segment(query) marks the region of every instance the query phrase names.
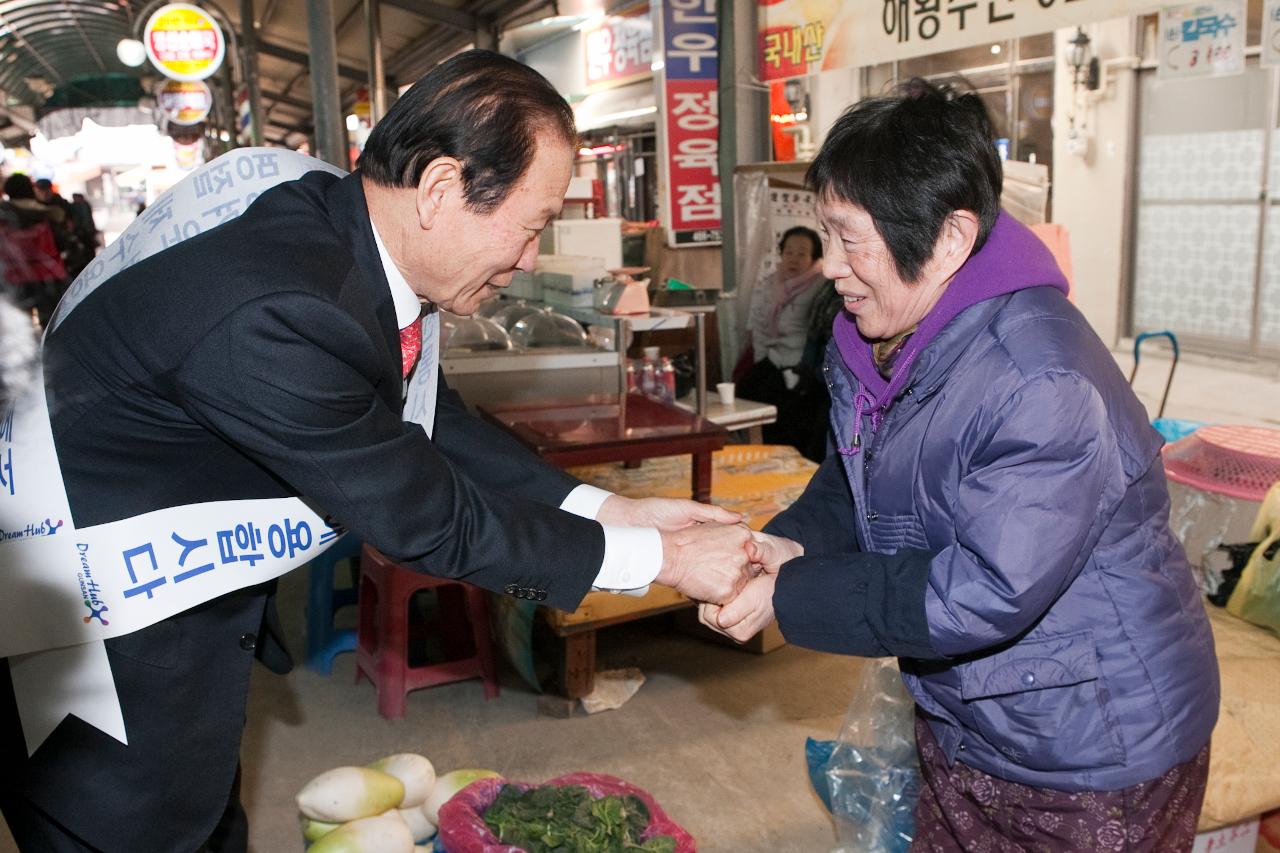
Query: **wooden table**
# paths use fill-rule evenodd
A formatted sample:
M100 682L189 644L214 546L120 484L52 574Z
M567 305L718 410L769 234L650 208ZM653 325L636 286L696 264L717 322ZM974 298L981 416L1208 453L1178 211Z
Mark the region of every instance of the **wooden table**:
M544 459L561 467L617 462L634 463L650 458L691 454L691 494L696 501L711 502L713 453L726 445L728 432L710 420L639 395L594 395L580 400L515 403L476 407L481 416L498 425ZM600 618L569 623L552 621L552 628L562 642L561 686L567 698L576 699L591 692L595 672L596 628L689 605L687 599L672 590L655 586L649 594L660 601L652 602L640 613L602 614Z
M729 437L725 429L709 420L683 410L635 394L591 396L577 400L513 403L477 407L481 416L509 432L520 442L546 460L561 467L612 462L636 462L648 458L692 454L692 498L709 503L712 489L712 453L724 447Z
M596 667L595 631L602 628L692 606L690 601L671 588L654 584L643 598L602 592L589 592L573 613L538 606L538 616L557 639L557 671L562 695L576 698L591 693ZM790 446L729 445L713 454L716 504L741 514L745 523L758 530L800 496L817 467ZM690 493L691 466L687 456L649 459L641 468L631 469L616 461L572 468L569 473L584 482L626 497L679 497ZM499 643L531 686L539 687L532 656L534 603L493 594L494 611L497 615ZM756 638L761 640L756 650L767 651L769 636ZM526 606L530 610L526 616L518 615Z

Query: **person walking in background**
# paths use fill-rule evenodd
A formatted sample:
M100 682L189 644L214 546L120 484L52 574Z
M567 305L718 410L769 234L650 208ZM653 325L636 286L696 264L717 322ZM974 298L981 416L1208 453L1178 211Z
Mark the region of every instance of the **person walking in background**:
M5 292L16 306L29 313L34 312L40 325L46 324L68 282L66 265L57 241L57 235L66 233L66 214L60 207L43 204L37 199L35 188L28 176L18 173L9 176L4 182L5 201L0 202L0 240L4 270L3 280Z

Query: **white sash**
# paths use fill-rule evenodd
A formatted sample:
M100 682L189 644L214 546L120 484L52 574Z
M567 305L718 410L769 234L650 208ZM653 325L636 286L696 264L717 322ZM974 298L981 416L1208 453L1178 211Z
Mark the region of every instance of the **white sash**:
M78 530L74 525L55 450L42 373L0 420L0 633L0 656L7 656L28 749L32 754L67 714L73 714L126 744L128 738L102 640L133 632L235 590L267 581L311 560L345 532L297 498L221 501L174 507ZM249 148L230 151L183 179L148 208L78 277L60 303L49 328L53 329L92 291L129 265L238 215L265 190L316 169L345 174L325 162L283 149ZM404 415L431 434L437 396L439 313L433 312L423 319L423 354L408 384Z

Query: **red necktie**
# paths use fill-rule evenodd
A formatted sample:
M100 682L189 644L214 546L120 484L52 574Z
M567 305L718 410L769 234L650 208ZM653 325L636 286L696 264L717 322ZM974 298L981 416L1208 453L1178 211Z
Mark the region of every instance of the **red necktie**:
M410 325L400 330L400 340L402 351L402 377L407 378L414 366L421 352L422 339L421 324L418 320Z

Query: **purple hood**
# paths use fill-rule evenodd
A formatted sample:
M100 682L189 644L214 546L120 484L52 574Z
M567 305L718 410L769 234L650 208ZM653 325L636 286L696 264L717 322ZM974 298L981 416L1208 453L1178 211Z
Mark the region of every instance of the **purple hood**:
M833 335L842 358L859 382L860 388L854 399L854 426L852 447L839 449L844 456L857 453L861 446L861 423L863 415L871 413L873 434L894 399L907 384L914 361L950 321L967 308L986 300L1032 287L1051 286L1068 293L1068 283L1047 246L1025 226L1002 209L983 247L965 262L930 313L923 319L900 355L891 380L885 380L874 363L871 343L861 336L851 315L841 310L834 323Z

